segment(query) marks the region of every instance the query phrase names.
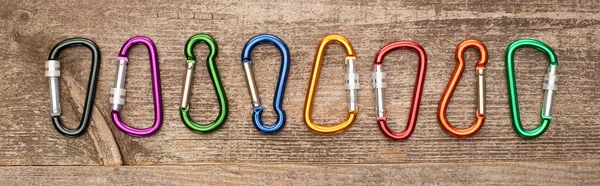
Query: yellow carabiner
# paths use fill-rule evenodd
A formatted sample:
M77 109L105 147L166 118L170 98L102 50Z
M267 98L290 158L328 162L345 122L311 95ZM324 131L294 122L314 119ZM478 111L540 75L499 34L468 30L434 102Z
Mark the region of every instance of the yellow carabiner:
M354 50L350 42L342 36L334 34L330 34L323 38L320 42L315 55L311 77L306 96L304 107L304 119L307 126L310 130L318 134L325 135L331 135L338 134L348 129L355 120L358 112L357 103L358 94L357 93L359 88L358 75L355 68L355 62L356 58ZM348 73L346 76L346 87L349 91L349 110L347 119L341 123L333 126L321 126L315 123L312 119L312 106L318 84L324 54L326 47L330 42L334 42L344 46L346 50L346 55L345 62L348 68Z

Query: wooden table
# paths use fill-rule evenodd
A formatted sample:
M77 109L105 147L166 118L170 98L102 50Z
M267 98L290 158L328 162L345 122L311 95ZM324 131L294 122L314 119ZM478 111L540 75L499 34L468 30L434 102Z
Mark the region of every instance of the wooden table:
M570 1L538 0L513 2L441 0L431 1L359 1L275 0L263 3L228 0L220 1L56 1L42 2L26 0L0 2L0 78L0 183L9 185L38 184L121 184L184 185L207 184L245 185L250 183L264 185L420 184L457 185L521 184L534 185L600 185L600 100L598 75L600 54L600 4L592 0ZM351 41L356 51L361 84L358 119L351 129L336 136L321 136L308 131L302 119L303 105L316 47L320 39L330 33L342 34ZM423 99L415 132L409 140L401 142L388 140L380 132L375 122L374 95L371 86L372 61L378 49L396 40L411 40L421 44L428 54L428 66ZM536 38L553 47L559 58L559 90L556 95L551 126L543 136L533 140L523 140L515 134L511 125L505 76L504 51L512 41L521 38ZM44 63L51 47L69 37L87 37L97 42L102 52L101 68L91 124L88 133L78 138L68 138L59 134L50 123L48 79L44 77ZM113 86L117 53L127 39L137 35L149 36L158 47L164 106L164 125L156 135L144 138L130 137L119 131L110 120L109 91ZM240 64L240 52L245 42L258 33L271 33L283 39L291 49L292 61L284 102L288 123L282 131L274 135L259 134L250 123L251 106ZM442 131L436 119L437 104L455 64L453 53L457 44L466 38L478 38L488 47L490 58L487 68L487 101L488 115L484 127L475 137L456 140ZM218 131L208 134L196 134L184 127L179 117L180 93L185 70L183 50L185 41L195 33L211 34L220 45L217 62L229 101L229 119ZM395 131L403 130L408 112L417 65L417 55L409 51L396 51L386 57L387 88L385 93L390 125ZM345 119L347 106L344 88L344 51L340 45L329 45L315 103L314 121L333 124ZM137 45L129 54L131 61L127 76L127 102L122 111L124 121L136 127L148 127L154 119L150 75L146 48ZM548 64L545 55L533 49L521 49L516 57L521 116L527 129L539 124L543 97L542 83ZM61 86L63 120L71 128L79 123L90 65L90 52L84 48L72 48L61 54L62 67ZM476 106L474 69L477 53L471 49L466 56L468 62L465 75L456 91L448 111L450 121L459 127L468 127L473 120ZM271 124L275 119L271 104L281 58L273 46L260 45L253 54L260 93L266 109L264 121ZM191 102L193 119L202 123L211 122L219 109L204 64L207 47L199 44L195 51L199 59Z

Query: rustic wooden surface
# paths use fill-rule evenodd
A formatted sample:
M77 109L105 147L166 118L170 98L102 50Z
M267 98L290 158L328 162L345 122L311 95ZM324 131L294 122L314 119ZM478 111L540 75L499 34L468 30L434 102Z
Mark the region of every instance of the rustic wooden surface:
M599 163L600 155L600 101L598 76L600 52L600 4L594 1L476 1L442 0L432 1L297 1L274 0L269 2L205 1L170 2L166 1L64 1L50 2L1 0L0 5L0 70L0 165L0 181L16 185L28 183L39 184L110 184L114 182L125 184L190 184L196 182L211 184L340 184L344 182L358 184L395 184L403 181L413 184L571 184L600 185ZM319 136L305 128L302 117L303 104L317 42L328 33L342 34L351 41L356 51L361 85L358 120L350 130L335 136ZM370 74L375 53L385 44L399 40L411 40L421 44L428 54L428 66L423 99L415 132L409 140L401 142L390 141L381 134L375 123L374 96L370 86ZM43 65L52 46L69 37L85 37L94 40L101 47L102 61L92 121L88 133L78 138L67 138L56 132L49 119L48 84ZM144 138L129 137L115 128L109 116L109 90L113 86L116 56L126 39L137 35L148 36L156 42L159 55L164 112L164 126L156 135ZM552 123L545 135L533 140L523 140L514 133L510 119L504 67L504 52L510 42L522 38L536 38L553 47L559 58L559 89L555 98ZM247 40L258 33L271 33L283 39L291 49L292 61L284 102L288 124L277 135L264 135L256 131L250 122L251 107L240 65L240 51ZM483 129L474 137L467 139L454 139L440 129L435 115L438 101L455 64L453 53L458 42L471 37L481 40L488 48L490 58L487 68L487 93L488 115ZM208 134L196 134L184 127L179 118L178 109L184 70L183 46L186 40L195 33L207 33L215 38L219 46L217 62L229 101L229 119L218 131ZM386 105L390 114L389 123L394 130L403 130L408 112L417 65L416 55L408 51L397 51L387 56L384 67L387 74ZM316 99L314 118L316 122L333 124L343 120L346 114L346 94L343 90L344 54L342 46L330 45L327 52ZM532 49L521 49L516 58L521 115L527 129L537 126L543 98L542 81L548 64L544 55ZM150 77L145 47L136 47L129 52L131 61L127 76L128 100L122 111L124 121L135 127L148 127L153 120ZM61 87L63 119L68 126L75 127L79 122L89 70L89 52L82 48L73 48L61 53L62 68ZM275 119L271 104L280 61L277 50L270 46L258 46L253 53L254 68L265 109L264 121L271 124ZM217 114L218 106L204 64L207 46L198 45L195 51L199 59L191 103L193 119L201 123L211 122ZM449 120L457 126L467 127L475 117L475 79L473 75L476 52L467 53L469 64L449 107ZM129 165L124 167L100 167L96 165Z
M513 162L511 163L455 163L451 164L439 163L434 164L410 163L392 165L388 164L367 164L355 165L351 164L333 165L293 164L252 164L183 166L145 166L111 167L72 166L50 167L45 166L31 167L0 167L0 180L4 183L13 183L28 182L39 184L64 185L75 182L88 185L183 185L196 185L200 183L208 185L247 185L251 183L258 185L279 185L283 183L291 185L343 185L349 183L360 185L425 185L496 185L500 184L511 185L519 184L528 185L537 185L541 183L559 185L599 185L600 163L580 162L555 162L551 163L541 162Z

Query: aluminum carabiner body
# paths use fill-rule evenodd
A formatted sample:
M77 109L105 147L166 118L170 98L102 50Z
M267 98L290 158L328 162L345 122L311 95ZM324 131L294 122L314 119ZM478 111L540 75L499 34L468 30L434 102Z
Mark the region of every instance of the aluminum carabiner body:
M477 40L473 39L468 39L461 42L456 48L455 53L456 64L451 77L443 94L439 102L437 114L438 121L445 132L457 138L466 138L475 135L481 128L485 120L486 114L485 110L486 104L485 98L486 94L485 73L485 69L488 59L488 53L484 44ZM478 86L477 92L478 102L478 108L476 111L476 119L470 127L463 129L456 128L448 121L446 113L448 105L457 86L462 76L465 66L464 52L469 48L473 48L479 51L479 59L476 64L476 71Z
M377 106L376 108L377 114L376 120L382 133L389 138L395 140L405 140L411 136L415 128L421 101L427 65L427 56L424 49L417 43L410 41L398 41L389 44L380 49L377 54L374 61L374 71L372 75L373 79L373 86L375 90ZM384 80L385 74L383 70L382 64L386 55L391 52L400 49L406 49L414 51L418 54L419 62L418 70L416 76L411 107L405 130L400 133L393 132L387 125L387 118L388 114L385 109L384 102L383 88L385 87L385 82Z
M143 137L151 135L157 132L160 128L162 124L163 118L162 98L161 93L160 74L156 46L152 40L143 36L137 36L128 40L122 47L117 60L117 72L115 82L115 88L111 88L110 102L112 105L111 111L112 119L116 126L123 132L129 135L137 137ZM122 105L124 105L126 92L125 88L126 74L126 70L129 61L127 55L128 52L131 47L138 44L143 44L148 48L148 52L150 59L151 74L154 108L154 114L155 116L153 125L149 128L141 129L135 128L128 125L123 122L120 117L120 110Z
M356 58L355 52L350 42L342 36L334 34L330 34L323 38L319 43L315 56L310 80L307 91L304 107L304 120L307 127L315 133L323 135L332 135L341 133L350 128L355 120L358 113L358 108L357 104L359 84L358 78L359 78L355 68ZM348 115L345 121L342 122L333 126L324 126L316 124L312 119L312 106L315 96L315 92L317 88L323 59L327 45L332 42L340 44L345 48L346 52L345 62L347 67L346 82L346 88L349 92L348 96L349 102L348 106L349 108Z
M552 105L554 98L554 93L557 89L556 83L558 79L557 73L558 69L558 60L554 51L547 45L541 41L530 39L522 39L513 42L508 47L505 55L506 75L507 83L509 91L509 99L511 110L512 121L515 132L521 137L525 139L532 139L541 136L547 129L552 119L551 113L552 111ZM523 128L520 118L520 114L519 107L517 90L516 75L514 69L514 58L515 52L520 48L534 48L544 53L548 57L549 63L548 70L543 83L543 89L545 89L544 102L541 114L541 118L542 120L538 127L532 130L527 130Z
M228 113L228 105L226 96L215 61L218 51L217 43L211 36L204 34L195 34L187 40L184 52L186 59L187 70L182 91L182 102L180 108L180 115L183 123L191 130L198 133L210 132L218 128L226 120ZM193 77L194 67L196 62L196 58L194 55L193 50L196 43L204 43L208 45L209 53L206 62L207 69L219 102L220 111L216 119L212 122L208 124L199 124L194 122L191 118L189 114L190 107L189 102Z
M53 47L45 64L45 76L49 78L49 82L51 105L51 112L50 114L52 122L57 131L62 134L69 137L76 137L84 134L88 127L94 102L95 94L100 65L100 51L95 42L85 38L71 38L62 41ZM60 52L71 46L84 46L90 49L92 56L92 61L88 80L86 97L81 120L79 126L75 129L69 129L63 125L60 118L61 112L59 79L60 75L60 62L58 59Z
M244 46L241 57L241 62L245 75L245 79L248 86L248 91L252 100L253 111L252 118L255 128L259 131L265 134L272 134L281 130L284 126L286 122L286 115L284 109L282 108L283 100L290 64L291 59L289 50L286 44L279 38L273 35L267 34L260 34L250 39ZM251 54L254 48L260 44L270 44L275 46L279 51L281 56L282 62L273 101L273 106L277 114L277 118L274 124L269 126L264 124L261 119L263 108L256 83L254 79L254 74L252 68L253 63L251 59Z

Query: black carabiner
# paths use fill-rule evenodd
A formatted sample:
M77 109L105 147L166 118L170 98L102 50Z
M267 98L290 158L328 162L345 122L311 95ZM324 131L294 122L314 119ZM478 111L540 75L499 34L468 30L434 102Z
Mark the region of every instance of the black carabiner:
M45 67L46 69L45 76L49 78L50 88L51 110L51 119L56 130L62 134L69 137L76 137L82 135L88 128L94 101L96 87L100 65L100 51L96 43L91 40L84 38L71 38L62 41L53 47L46 62ZM60 63L57 59L61 51L72 46L84 46L90 49L92 53L92 61L84 107L80 124L76 129L70 129L64 126L60 119L61 112L60 101L59 79L60 75Z

